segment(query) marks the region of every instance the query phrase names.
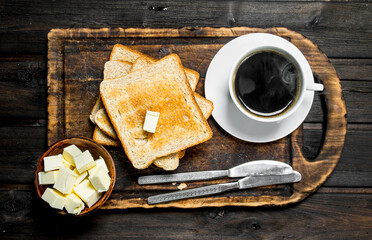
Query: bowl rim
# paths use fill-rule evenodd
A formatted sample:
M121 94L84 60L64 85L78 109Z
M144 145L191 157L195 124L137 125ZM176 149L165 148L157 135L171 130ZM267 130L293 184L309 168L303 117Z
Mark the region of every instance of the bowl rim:
M80 217L85 216L94 212L100 208L109 198L115 185L116 179L116 170L114 162L112 157L110 153L100 144L96 142L89 138L80 136L71 136L59 140L52 144L39 158L36 164L36 168L34 174L34 186L36 190L37 194L39 198L47 207L60 215L63 215L75 217ZM112 173L110 177L111 183L109 189L103 195L93 206L88 208L89 210L83 213L77 215L73 214L69 214L64 210L55 209L51 207L44 201L41 198L42 195L40 189L41 185L39 185L38 173L40 172L40 168L41 164L39 164L44 157L49 156L50 152L54 149L56 145L62 142L71 140L74 139L78 139L86 141L90 143L90 144L94 144L107 155L112 164Z

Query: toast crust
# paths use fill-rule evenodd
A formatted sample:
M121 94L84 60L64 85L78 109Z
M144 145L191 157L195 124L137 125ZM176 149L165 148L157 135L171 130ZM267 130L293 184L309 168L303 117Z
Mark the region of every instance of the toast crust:
M132 67L132 63L128 62L129 61L118 60L114 60L112 61L108 61L105 63L104 70L104 80L113 79L120 77L127 74ZM117 67L117 65L120 65L120 67Z
M100 96L99 96L96 101L92 109L89 117L91 121L95 124L96 124L95 120L95 116L98 111L102 108L103 108L103 104L101 100Z
M122 75L126 75L130 70L132 66L132 64L131 63L127 61L118 60L116 61L109 61L105 63L104 72L104 80L108 80L111 79L106 77L121 77ZM89 117L91 121L95 124L96 124L95 119L96 114L100 109L104 107L102 102L100 96L99 96L96 101L92 109ZM107 72L112 64L115 64L115 62L119 63L122 66L118 72L115 72L114 76L111 75L113 74L108 74Z
M134 61L130 70L129 73L131 73L135 71L140 70L140 69L148 66L154 62L149 60L148 59L143 57L140 57L138 58Z
M105 109L104 108L100 108L102 109L98 110L95 116L95 120L96 124L105 134L113 139L117 140L117 136L109 118Z
M113 139L112 139L101 131L96 125L93 134L93 140L98 143L102 145L109 146L113 146L118 147L121 145L118 142Z
M116 44L113 48L110 55L110 60L124 60L133 63L140 57L141 57L153 63L159 60L138 51L129 47L120 44ZM193 69L184 68L185 72L190 84L193 91L195 91L197 83L198 83L200 76L200 75L197 71L191 70Z

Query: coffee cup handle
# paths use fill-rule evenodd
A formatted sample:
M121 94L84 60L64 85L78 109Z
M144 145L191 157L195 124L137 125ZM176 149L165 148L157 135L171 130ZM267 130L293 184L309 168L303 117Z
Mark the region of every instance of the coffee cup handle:
M311 86L307 86L307 90L318 91L323 91L324 89L324 85L322 84L317 83L313 83Z

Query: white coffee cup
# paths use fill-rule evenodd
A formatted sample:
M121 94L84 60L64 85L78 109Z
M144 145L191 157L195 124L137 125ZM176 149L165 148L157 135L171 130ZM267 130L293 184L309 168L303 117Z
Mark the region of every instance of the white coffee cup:
M322 84L314 83L313 74L309 64L304 56L298 48L285 39L272 34L262 33L253 33L248 36L253 38L254 46L251 46L247 51L243 52L233 65L230 72L229 79L229 89L230 95L234 103L239 110L248 117L259 122L278 122L294 114L304 99L306 91L321 91L325 88ZM299 73L300 86L297 97L289 108L282 112L271 116L261 116L250 111L240 102L235 91L235 75L241 63L253 54L262 51L273 51L278 53L288 59L295 65Z

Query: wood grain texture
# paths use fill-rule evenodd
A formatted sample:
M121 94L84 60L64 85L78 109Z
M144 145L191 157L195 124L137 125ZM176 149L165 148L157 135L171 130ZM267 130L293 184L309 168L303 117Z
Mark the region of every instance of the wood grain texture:
M186 157L190 163L179 166L179 172L228 168L251 159L264 158L281 160L292 164L295 170L300 171L304 179L299 183L236 192L218 196L185 200L163 204L146 205L146 196L169 189L169 187L139 187L134 183L139 175L146 175L152 170L138 171L126 171L120 183L129 185L128 191L132 188L133 194L126 192L129 197L111 200L105 207L109 209L167 207L192 208L210 206L280 206L300 201L313 192L325 181L335 167L341 154L346 132L346 109L343 100L341 86L335 70L326 56L309 40L299 34L284 28L272 28L266 29L239 27L235 28L221 28L217 29L205 27L193 29L186 28L176 29L107 29L53 29L48 35L49 42L48 67L48 112L49 116L48 131L48 144L60 138L73 135L91 136L93 127L89 123L88 116L91 106L87 104L75 104L81 102L93 102L98 93L98 85L102 76L102 66L107 59L111 48L117 42L131 45L136 49L158 58L174 52L179 54L185 66L195 69L205 76L206 67L202 67L203 62L207 63L224 44L235 37L254 32L264 32L279 35L289 40L301 50L307 58L318 80L324 84L326 90L320 99L326 107L321 110L326 112L325 133L324 144L318 156L314 162L307 161L302 154L301 141L302 131L301 127L290 136L269 144L248 144L226 135L213 120L209 121L215 134L213 139L191 149ZM228 154L227 164L215 161ZM117 160L125 157L122 152L113 157ZM215 180L216 184L227 180ZM201 184L196 183L188 186L197 186ZM240 153L235 158L233 153ZM198 91L202 91L199 86ZM141 192L146 189L146 193Z
M0 191L0 209L1 219L7 220L0 223L1 231L1 237L5 239L43 238L53 238L57 237L62 239L74 237L80 238L145 239L291 239L370 239L371 231L370 224L372 220L371 193L318 193L311 196L301 203L291 207L275 208L238 208L234 207L191 209L187 210L179 209L159 209L103 210L84 218L69 218L54 215L52 211L48 211L42 207L32 191Z
M371 117L372 93L372 61L371 2L363 0L307 0L285 1L281 0L247 1L236 0L182 1L111 0L53 1L36 0L12 1L0 0L0 178L0 239L48 239L57 237L61 239L207 239L371 239L372 165ZM248 26L262 28L283 26L300 33L314 42L328 57L335 68L340 79L347 108L348 129L342 155L334 171L318 191L298 204L277 208L257 208L235 207L189 209L150 209L100 210L93 215L78 219L71 219L56 215L41 206L32 184L36 161L47 148L47 86L47 35L51 28L129 28L176 28L188 26L191 30L199 26L222 27ZM302 130L302 153L310 162L315 159L322 144L324 126L322 96L318 95ZM132 196L148 190L135 190L125 177L126 171L131 171L122 152L110 147L109 152L124 159L116 163L119 181L115 186L112 199L118 199L124 196L123 192ZM196 67L201 73L208 65L208 57L202 62L190 62L189 67ZM226 166L224 156L215 160ZM152 54L158 57L162 56L158 48ZM197 90L202 92L203 76ZM93 83L89 89L94 93L96 89ZM159 191L174 190L170 186ZM172 48L163 48L164 54ZM242 144L237 150L244 149ZM246 156L237 154L232 157Z
M42 54L46 52L45 37L51 28L89 28L116 27L159 28L177 28L181 26L198 27L198 26L225 27L247 26L262 28L277 26L284 26L302 34L314 41L330 57L356 57L371 58L372 54L370 50L371 42L371 5L365 1L305 1L301 2L285 1L245 1L237 0L221 1L217 0L205 1L194 0L185 2L173 1L169 0L158 2L134 0L121 1L115 0L105 3L97 0L72 2L67 3L62 1L52 2L38 0L36 1L2 1L2 25L3 29L0 34L3 44L0 45L0 52L10 54L19 53Z

